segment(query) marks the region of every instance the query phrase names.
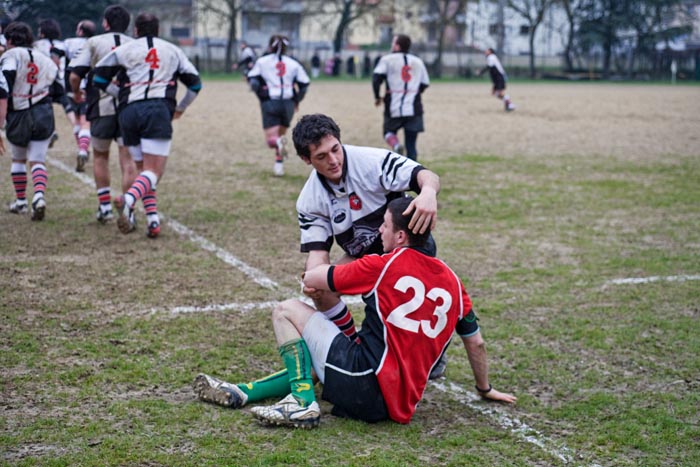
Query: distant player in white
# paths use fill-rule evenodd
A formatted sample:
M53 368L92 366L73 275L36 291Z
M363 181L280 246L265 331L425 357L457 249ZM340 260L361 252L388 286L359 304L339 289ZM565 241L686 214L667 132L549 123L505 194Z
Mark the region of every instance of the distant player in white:
M493 84L492 94L504 102L505 111L509 112L515 110L516 106L511 102L509 95L505 93L507 79L507 75L501 63L492 48L489 48L484 51L487 63L485 68L481 70L480 75L486 70L488 70Z
M27 174L26 163L29 162L34 193L32 201L32 220L40 221L44 218L46 207L45 195L48 178L45 162L50 140L55 128L52 98L63 95L63 77L52 59L32 48L33 36L31 29L26 23L16 22L9 24L5 31L8 49L0 58L0 66L9 96L7 104L6 135L12 154L11 174L16 196L15 201L9 206L12 213L25 213L29 210L26 198Z
M275 161L273 172L275 176L284 176L283 160L287 157L286 140L285 133L290 126L294 113L305 96L310 80L304 68L299 62L285 54L289 43L286 37L279 35L273 35L269 41L268 53L259 58L247 75L250 86L260 100L264 135L268 146L275 150Z
M71 71L70 84L76 100L87 106L87 119L90 123L90 135L93 148L94 159L93 170L99 205L96 216L97 220L103 224L113 219L109 159L111 141L117 141L121 176L122 193L126 193L136 178L136 166L122 140L117 114L117 99L98 88L92 82L95 65L113 50L121 45L134 40L125 34L131 19L129 11L121 5L111 5L106 8L103 16L102 27L105 33L88 39L80 54L71 60Z
M83 171L86 163L88 159L90 139L90 124L86 117L86 113L87 107L85 102L79 103L75 101L75 94L72 90L69 79L71 71L73 65L72 61L80 52L87 39L95 35L96 27L95 23L89 20L81 20L76 27L76 37L69 38L64 41L66 54L66 65L65 76L66 94L72 108L76 115L76 124L73 129L74 135L78 146L77 163L78 171ZM84 89L85 85L85 81L83 81L80 86Z
M385 140L394 152L404 154L404 146L400 144L397 134L399 129L404 128L406 156L413 160L417 160L417 149L416 144L418 133L424 131L423 110L421 95L429 85L429 77L425 66L421 59L409 53L412 39L405 35L397 35L393 37L391 53L382 57L374 68L372 84L375 100L375 106L380 106L382 102L380 95L380 90L382 83L386 82L386 88L383 100L385 108L384 113L383 134Z
M253 49L248 45L246 41L240 41L240 50L238 59L237 63L233 65L234 70L238 69L242 72L244 76L247 76L248 72L252 69L257 57Z
M202 86L198 71L186 56L182 50L170 43L159 38L159 20L154 14L142 13L136 17L134 30L136 39L117 48L97 63L93 80L95 85L119 97L119 121L124 141L135 161L143 161L143 170L126 193L114 200L119 216L116 223L123 234L135 230L133 211L136 200L148 197L149 203L144 199L148 226L147 235L153 239L160 234L160 221L157 213L156 194L156 185L164 172L172 141L172 120L180 117L197 96ZM180 102L176 102L177 80L186 85L187 91ZM119 88L111 80L121 72Z

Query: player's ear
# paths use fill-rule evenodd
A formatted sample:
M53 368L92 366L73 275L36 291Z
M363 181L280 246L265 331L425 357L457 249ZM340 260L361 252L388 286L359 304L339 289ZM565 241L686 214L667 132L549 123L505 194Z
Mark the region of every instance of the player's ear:
M311 165L311 161L309 157L301 155L300 157L305 164L310 165Z

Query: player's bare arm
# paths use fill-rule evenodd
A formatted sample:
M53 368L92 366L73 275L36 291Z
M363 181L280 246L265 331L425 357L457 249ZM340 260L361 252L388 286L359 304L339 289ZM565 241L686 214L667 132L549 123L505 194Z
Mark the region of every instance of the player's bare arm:
M487 399L508 403L514 403L518 400L513 394L503 393L493 388L489 381L488 372L488 363L484 340L478 331L476 334L466 337L461 337L465 349L475 378L476 384L475 388L480 396Z
M311 250L308 254L305 266L305 271L309 271L321 265L330 265L330 255L328 251L322 250ZM315 300L319 300L322 294L322 290L317 290L316 288L307 286L304 281L302 292L309 297Z
M305 288L328 291L330 290L327 278L330 264L321 264L311 269L309 269L303 274L302 278Z
M75 102L80 103L84 102L84 96L83 92L80 88L81 77L75 73L71 73L69 79L70 84L74 97Z
M417 176L417 181L420 188L421 192L409 206L403 214L406 215L413 213L408 227L415 233L424 233L429 226L432 231L434 229L437 221L437 195L440 189L440 181L438 176L434 173L428 170L421 170Z

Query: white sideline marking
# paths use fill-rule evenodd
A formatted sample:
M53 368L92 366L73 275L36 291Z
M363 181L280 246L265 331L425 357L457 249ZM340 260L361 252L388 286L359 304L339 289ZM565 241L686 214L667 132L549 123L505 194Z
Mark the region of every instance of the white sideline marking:
M240 260L230 253L222 249L203 237L195 233L187 227L175 220L161 213L160 216L173 230L186 237L191 241L199 246L203 249L214 253L220 259L226 263L238 269L253 280L257 284L269 289L277 288L278 284L264 275L262 272ZM87 185L94 188L95 184L93 179L84 173L79 173L58 159L51 158L47 158L48 163L57 168L77 178Z
M519 419L511 417L494 405L485 405L481 403L476 403L482 399L478 396L451 382L446 385L441 382L430 381L431 385L440 390L453 396L473 410L496 420L500 427L509 431L520 438L539 447L547 453L559 459L567 464L574 462L574 457L571 450L567 447L562 445L558 447L553 446L555 442L547 437L537 430L520 421ZM597 464L591 464L591 467L601 467Z
M679 275L675 276L652 276L644 278L631 278L615 279L607 281L604 285L615 285L638 284L657 282L661 281L674 282L683 282L687 281L700 280L700 275Z

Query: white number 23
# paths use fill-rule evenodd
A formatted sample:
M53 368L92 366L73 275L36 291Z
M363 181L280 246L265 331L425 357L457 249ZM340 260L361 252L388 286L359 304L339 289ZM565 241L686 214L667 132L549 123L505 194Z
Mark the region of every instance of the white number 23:
M425 293L425 286L421 281L414 277L410 276L403 276L396 283L394 287L397 290L405 293L410 289L414 291L414 295L411 300L398 306L391 312L387 318L388 322L402 329L416 333L420 330L428 337L433 338L440 334L447 324L447 312L450 308L452 303L452 296L444 289L436 287ZM431 327L431 320L415 320L407 316L419 309L423 304L426 297L434 302L442 298L442 304L435 306L433 315L438 317L434 327Z

